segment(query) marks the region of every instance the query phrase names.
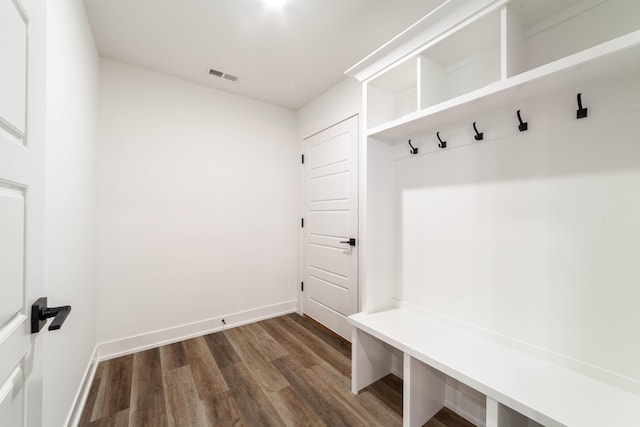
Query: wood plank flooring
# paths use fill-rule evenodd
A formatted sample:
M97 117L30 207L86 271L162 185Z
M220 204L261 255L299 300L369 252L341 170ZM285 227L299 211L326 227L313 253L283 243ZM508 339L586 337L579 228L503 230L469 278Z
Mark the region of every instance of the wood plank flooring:
M351 348L350 344L327 332L306 318L292 314L180 342L102 362L98 366L81 419L80 426L151 426L155 427L222 426L402 426L402 381L392 374L373 384L356 396L350 393ZM467 427L473 425L445 409L424 425L430 427Z

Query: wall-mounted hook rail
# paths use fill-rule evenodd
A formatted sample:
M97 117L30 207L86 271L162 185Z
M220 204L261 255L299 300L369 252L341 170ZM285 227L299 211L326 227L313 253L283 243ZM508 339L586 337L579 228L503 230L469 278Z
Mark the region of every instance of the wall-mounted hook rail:
M527 131L528 129L528 122L523 122L522 117L521 119L521 114L520 110L517 110L517 117L519 121L519 125L518 127L520 132Z
M418 154L418 148L413 146L411 143L411 140L409 140L408 143L410 145L411 149L410 154Z
M478 141L482 141L483 139L483 133L479 132L478 131L476 126L476 122L474 122L473 125L474 130L476 134L474 137L475 140Z
M442 140L440 137L439 132L437 132L437 137L439 141L438 147L443 149L446 148L447 144L447 142Z
M588 114L588 110L587 108L583 108L582 104L581 93L578 93L577 96L578 109L577 112L577 119L586 118Z

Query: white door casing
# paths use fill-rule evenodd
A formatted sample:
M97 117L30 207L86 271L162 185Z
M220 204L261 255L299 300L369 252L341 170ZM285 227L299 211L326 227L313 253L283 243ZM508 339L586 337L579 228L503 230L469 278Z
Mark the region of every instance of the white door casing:
M0 0L0 127L0 425L12 426L42 425L42 356L37 336L30 333L30 306L42 291L42 244L44 153L44 70L45 57L44 36L44 3L40 1Z
M303 272L303 313L307 315L348 340L351 340L351 329L345 317L357 312L358 304L358 116L354 116L306 139L304 143L305 158L304 167L304 183ZM356 238L356 246L351 246L345 242L352 238Z

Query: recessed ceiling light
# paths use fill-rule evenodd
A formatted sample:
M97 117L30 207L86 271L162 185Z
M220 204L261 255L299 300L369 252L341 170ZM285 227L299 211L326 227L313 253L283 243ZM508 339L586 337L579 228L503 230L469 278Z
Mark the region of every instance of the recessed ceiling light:
M283 6L286 0L263 0L265 4L271 7L279 7Z

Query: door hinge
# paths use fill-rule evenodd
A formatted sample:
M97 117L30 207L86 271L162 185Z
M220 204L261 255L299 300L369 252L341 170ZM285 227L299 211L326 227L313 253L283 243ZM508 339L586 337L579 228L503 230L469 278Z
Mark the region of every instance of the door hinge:
M301 227L304 228L304 218L301 218Z
M304 157L305 157L303 153L301 156L301 163L304 164Z
M304 282L301 282L301 292L305 291L304 290Z

